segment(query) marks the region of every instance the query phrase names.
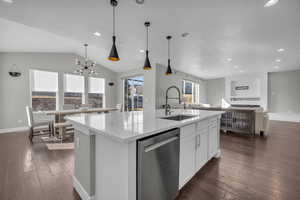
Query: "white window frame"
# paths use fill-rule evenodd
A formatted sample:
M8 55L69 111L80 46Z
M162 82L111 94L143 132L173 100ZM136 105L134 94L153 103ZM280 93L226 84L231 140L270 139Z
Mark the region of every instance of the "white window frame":
M60 110L63 109L64 101L65 85L65 77L64 75L66 74L77 75L71 72L62 72L54 71L46 69L41 69L31 68L33 69L29 69L29 93L30 91L29 98L29 102L32 108L32 95L34 83L33 75L33 71L40 71L49 72L53 72L58 74L58 90L56 93L56 110ZM82 103L84 104L87 102L89 86L88 76L84 76L84 90ZM106 107L106 78L104 77L96 77L96 76L92 78L99 78L104 79L104 86L103 103L103 107Z
M192 83L192 104L199 104L200 102L200 86L199 82L194 81L185 79L183 79L182 82L182 94L185 95L185 86L186 82Z
M83 86L84 90L82 94L82 104L85 104L87 101L87 87L88 89L87 84L88 84L87 77L85 76L83 76L71 73L63 73L63 85L62 89L63 87L62 100L62 105L66 104L65 103L64 101L66 89L66 75L70 75L79 76L83 77Z
M102 102L103 104L103 108L106 107L106 86L105 88L106 84L106 79L103 77L94 77L90 76L92 77L85 77L86 79L85 84L86 82L87 87L85 89L86 93L85 97L86 95L86 102L88 102L88 97L90 85L89 82L89 78L94 78L103 79L104 81L103 91L103 95L102 99L103 98Z
M41 71L48 72L57 73L58 77L58 89L56 93L56 109L54 110L58 110L59 109L60 91L60 87L59 83L60 73L56 71L47 70L41 69L29 69L29 87L30 93L29 98L30 106L33 107L32 104L32 95L34 84L34 79L33 72L36 71Z

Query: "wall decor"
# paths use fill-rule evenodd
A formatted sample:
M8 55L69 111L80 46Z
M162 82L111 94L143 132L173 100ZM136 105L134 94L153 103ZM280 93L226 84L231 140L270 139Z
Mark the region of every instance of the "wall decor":
M114 86L114 82L109 82L108 85L110 86Z
M249 78L249 80L239 80L231 81L231 97L234 98L256 98L260 97L260 80L255 78Z
M21 70L18 68L16 64L13 64L8 73L10 76L16 78L16 77L20 77L22 74Z

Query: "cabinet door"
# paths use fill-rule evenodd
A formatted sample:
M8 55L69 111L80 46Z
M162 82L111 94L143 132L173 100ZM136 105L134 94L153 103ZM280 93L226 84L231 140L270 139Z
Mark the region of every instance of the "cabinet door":
M209 151L208 156L209 154L209 158L210 160L213 156L214 157L218 150L218 125L216 124L214 124L209 126L209 131L208 135L209 139Z
M198 142L198 146L196 152L196 171L200 170L206 163L208 160L208 128L207 128L203 130L202 130L200 134L196 137L199 141Z
M191 179L194 174L195 170L195 153L196 149L195 148L196 144L195 140L195 136L193 133L193 135L186 137L180 139L180 158L179 177L179 188L180 188Z

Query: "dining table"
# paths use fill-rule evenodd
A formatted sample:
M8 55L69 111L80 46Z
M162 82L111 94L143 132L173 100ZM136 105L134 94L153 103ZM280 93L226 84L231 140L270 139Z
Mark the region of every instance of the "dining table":
M59 139L62 143L63 139L63 136L66 131L67 126L68 127L71 127L71 124L65 121L64 117L67 115L72 115L84 113L107 113L112 111L116 111L119 109L115 108L80 108L78 109L64 110L46 111L45 114L49 116L52 115L56 116L55 117L55 120L53 124L51 125L54 131L53 131L55 134L55 130L57 127L59 135Z
M71 115L83 113L107 113L111 111L115 111L119 109L116 108L82 108L78 109L64 110L46 111L46 115L55 115L55 122L58 123L64 122L64 117L67 115Z

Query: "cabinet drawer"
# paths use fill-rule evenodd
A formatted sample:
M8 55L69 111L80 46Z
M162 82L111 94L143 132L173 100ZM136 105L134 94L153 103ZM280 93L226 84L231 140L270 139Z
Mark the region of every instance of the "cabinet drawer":
M201 121L197 123L197 130L199 130L204 129L208 127L209 121L208 119Z
M180 128L180 134L181 138L192 136L196 135L195 134L195 129L196 131L195 124L190 124L192 125L188 125Z

